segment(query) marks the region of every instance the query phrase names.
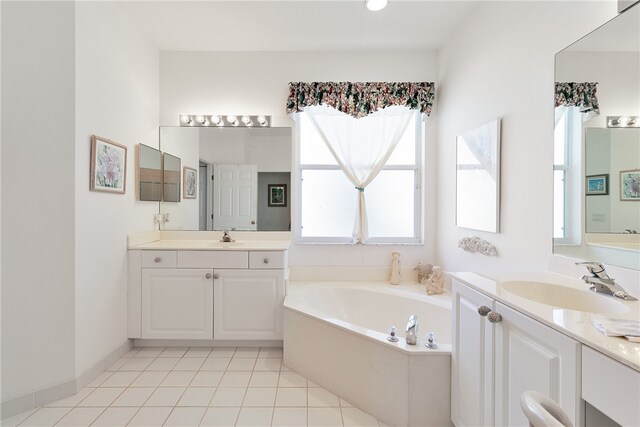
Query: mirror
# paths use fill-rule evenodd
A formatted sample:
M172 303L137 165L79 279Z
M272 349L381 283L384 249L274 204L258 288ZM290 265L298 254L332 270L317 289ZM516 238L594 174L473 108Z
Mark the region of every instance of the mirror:
M163 186L162 179L162 155L160 151L154 148L142 144L138 144L137 159L138 157L138 170L137 168L139 186L138 188L139 200L144 201L162 201L162 190Z
M289 231L291 226L291 196L292 128L252 127L160 127L160 146L162 151L181 158L186 168L197 169L197 190L194 199L183 198L180 203L161 203L161 213L169 215L170 221L160 227L165 230L231 230L254 231Z
M181 159L168 153L163 153L163 202L180 202L181 164Z
M607 116L640 116L640 5L636 4L602 26L563 50L556 55L555 82L597 82L597 96L601 113L593 117L580 112L576 107L556 107L554 143L554 253L584 259L595 260L627 268L640 269L640 235L632 232L640 232L640 198L627 197L623 194L625 182L629 185L637 176L633 171L640 168L640 128L607 128Z
M496 233L499 231L499 194L500 172L500 120L496 119L478 128L460 135L456 139L457 164L456 171L456 226L465 228Z

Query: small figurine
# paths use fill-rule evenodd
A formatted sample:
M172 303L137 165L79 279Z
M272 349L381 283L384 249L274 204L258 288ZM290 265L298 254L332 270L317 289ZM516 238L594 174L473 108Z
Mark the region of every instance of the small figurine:
M415 268L414 267L414 271L417 271L417 281L416 283L420 284L424 284L427 278L431 275L432 271L432 266L431 264L427 264L424 266L419 262Z
M437 266L433 266L433 272L426 282L427 292L428 295L438 294L442 294L444 285L444 278L441 267Z
M398 252L392 252L391 257L392 255L391 273L390 280L390 284L394 285L398 285L400 282L400 263L399 259L400 257L400 253Z

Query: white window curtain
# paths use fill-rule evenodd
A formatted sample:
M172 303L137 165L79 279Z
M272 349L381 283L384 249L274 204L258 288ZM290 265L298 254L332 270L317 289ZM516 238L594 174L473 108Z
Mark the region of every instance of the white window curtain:
M403 106L390 106L358 119L325 105L308 106L304 110L319 133L342 170L354 186L358 199L356 217L352 234L355 243L365 243L368 237L368 226L365 196L365 188L370 184L387 162L407 127L415 111Z

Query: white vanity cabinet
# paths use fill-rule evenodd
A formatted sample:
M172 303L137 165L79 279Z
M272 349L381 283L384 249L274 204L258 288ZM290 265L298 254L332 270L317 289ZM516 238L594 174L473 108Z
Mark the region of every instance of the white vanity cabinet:
M283 340L283 322L282 307L285 291L286 250L162 250L130 249L128 254L129 268L128 313L128 337L137 339L242 340Z
M561 405L576 426L583 425L584 407L580 398L580 343L525 315L514 310L465 285L453 280L453 301L452 420L456 426L529 426L528 422L520 407L520 395L527 390L536 390L549 396Z

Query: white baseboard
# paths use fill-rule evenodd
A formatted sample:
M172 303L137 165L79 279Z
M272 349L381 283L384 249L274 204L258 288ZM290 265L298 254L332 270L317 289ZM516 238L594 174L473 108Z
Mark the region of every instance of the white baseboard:
M283 347L283 340L195 340L177 339L173 340L167 339L134 339L134 346L137 347L171 346L188 347L202 347L206 346L227 347Z

